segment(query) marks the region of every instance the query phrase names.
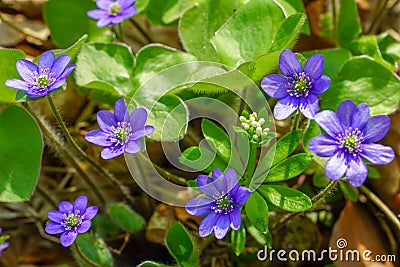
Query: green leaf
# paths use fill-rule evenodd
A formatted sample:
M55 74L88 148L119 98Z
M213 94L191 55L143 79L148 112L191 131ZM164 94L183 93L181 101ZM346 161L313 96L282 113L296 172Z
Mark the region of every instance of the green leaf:
M235 254L238 256L240 255L245 247L246 241L246 231L242 223L239 229L237 230L232 230L231 233L231 240L232 248Z
M255 82L258 83L267 75L271 73L278 68L279 59L281 52L282 51L277 51L269 53L268 53L259 57L255 60L244 63L238 67L239 70L244 73Z
M126 231L128 231L134 233L139 231L143 229L144 228L146 223L142 216L137 213L130 208L126 205L122 203L119 203L111 205L108 208L108 213L110 217L111 221L112 221L120 227Z
M189 9L193 7L198 4L201 0L169 0L164 12L162 16L162 20L165 24L169 24L176 21L177 20L182 17L183 14Z
M134 60L131 49L129 46L121 44L107 43L92 43L83 45L77 59L75 74L77 84L80 86L93 89L103 90L110 93L120 95L128 95L131 91L133 86L131 80L133 70Z
M308 145L311 139L321 134L322 134L321 130L319 126L315 121L316 120L310 120L310 121L307 127L304 132L303 136L303 140L302 145L303 143L303 148L307 153L311 153L308 147Z
M269 211L268 206L263 197L256 191L253 191L246 203L245 208L246 214L251 223L260 231L265 234L268 232L268 223L269 219L268 214Z
M136 267L169 267L169 266L159 263L150 261L147 261L143 262Z
M148 6L150 0L136 0L134 5L135 5L137 9L137 13L136 15L141 13L146 10L146 9Z
M305 8L302 0L272 0L280 6L283 11L285 15L285 17L288 17L294 14L300 13L302 14L306 14ZM310 34L310 29L308 21L306 21L306 22L302 27L300 32L308 35Z
M275 182L284 181L290 179L299 175L304 171L311 162L313 160L313 156L309 154L304 153L300 153L292 156L282 161L273 167L272 167L264 181L265 182Z
M371 166L367 166L368 170L368 178L373 179L380 179L380 174L377 169Z
M268 248L272 248L272 237L270 232L268 230L267 234L264 234L261 232L252 224L247 220L244 220L244 223L246 227L247 231L255 240L257 242L261 245L264 246L268 246Z
M339 182L339 186L344 195L348 197L351 201L356 202L358 202L359 192L358 188L353 187L348 181L340 180Z
M103 239L108 239L114 237L118 234L119 230L118 226L107 217L104 216L100 214L98 214L93 218L92 223L94 231Z
M149 2L145 11L148 19L151 23L158 25L170 25L173 23L169 24L164 23L163 18L164 13L168 7L170 1L171 2L176 2L176 0L149 0Z
M181 163L193 169L200 171L211 172L214 168L218 168L222 170L226 170L226 164L220 157L209 150L205 148L199 147L191 147L185 150L179 160Z
M166 236L165 243L168 249L171 254L179 264L180 266L187 267L198 266L199 260L196 249L197 249L192 239L189 234L185 228L182 224L178 222L174 222L169 229Z
M285 49L292 49L296 42L301 29L305 22L306 18L304 14L293 14L283 21L280 26L274 38L274 42L271 47L271 51L279 51Z
M1 68L0 75L0 103L14 103L16 102L15 98L18 91L10 88L5 85L5 81L12 78L16 78L21 79L21 78L16 68L16 63L18 59L25 59L25 53L19 50L9 49L2 49L0 52L0 70Z
M42 135L34 119L22 108L15 106L10 106L0 113L0 171L0 201L11 202L28 200L31 196L39 176L43 149L43 144Z
M80 38L73 44L69 47L65 49L58 49L54 50L54 53L56 57L57 57L63 54L67 54L67 55L71 56L72 60L70 61L74 61L78 54L80 50L84 43L86 43L88 39L88 35L86 34Z
M73 255L77 262L79 266L84 267L99 266L106 267L110 267L114 266L112 256L102 239L94 238L89 232L84 234L79 234L76 240L76 246L72 246L71 249ZM84 255L85 259L81 256ZM90 261L91 265L87 262ZM79 251L76 250L79 249Z
M303 193L297 190L283 186L279 185L263 185L258 188L258 192L268 201L272 204L278 207L288 211L295 212L299 212L304 211L312 207L312 203L309 197Z
M196 6L184 13L180 21L179 28L179 35L183 46L186 51L196 56L200 60L219 62L219 58L210 40L212 36L214 36L216 32L226 21L230 17L234 14L238 8L249 0L221 0L217 1L213 0L203 0Z
M89 34L89 41L110 41L114 38L109 30L109 27L99 28L96 25L97 20L92 19L87 16L87 12L90 10L98 9L94 1L88 0L49 0L44 6L44 17L50 30L52 38L57 45L61 47L67 47L71 45L82 36L85 34Z
M369 58L363 57L359 57L347 61L343 66L337 78L332 85L322 96L322 108L327 109L336 110L339 104L344 100L351 99L357 104L364 102L368 103L370 107L372 115L382 114L386 114L394 111L397 107L400 94L400 81L397 76L376 62Z
M202 130L203 134L210 146L214 146L216 149L217 155L223 159L224 161L228 163L230 159L231 153L231 144L230 139L226 132L224 131L214 123L212 121L205 119L203 119L201 125ZM212 143L213 145L210 144Z
M360 34L362 33L362 30L358 14L357 6L354 0L340 0L340 8L338 17L337 28L337 32L338 42L341 47L347 48L350 43Z
M395 64L396 61L400 59L400 42L391 35L393 34L386 33L382 33L382 34L378 36L378 41L379 49L382 53L382 57L387 61L393 64Z
M276 144L274 159L272 165L274 165L278 163L289 156L296 149L300 142L302 133L301 130L296 130L291 132L290 132L278 140Z
M284 19L284 15L281 9L272 1L256 0L252 0L241 7L235 15L222 26L211 40L220 58L221 62L233 67L236 67L245 62L254 60L260 56L270 52L274 37L281 23Z

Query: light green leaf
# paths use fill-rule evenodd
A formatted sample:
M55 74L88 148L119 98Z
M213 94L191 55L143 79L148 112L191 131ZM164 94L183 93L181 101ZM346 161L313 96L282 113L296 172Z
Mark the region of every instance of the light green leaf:
M308 153L310 153L308 146L309 143L312 138L321 134L322 134L321 130L317 123L316 124L315 120L310 120L310 121L307 127L304 132L303 136L303 140L302 145L303 143L303 149Z
M255 82L258 83L260 82L262 78L271 73L278 68L279 59L281 52L282 51L277 51L269 53L268 53L259 57L255 60L253 61L249 61L239 66L238 69L244 73Z
M166 236L165 243L168 249L171 254L179 264L179 265L183 267L187 267L198 266L199 260L197 253L197 249L195 244L189 234L185 228L182 224L178 222L174 222L169 229Z
M71 249L73 255L79 266L84 267L98 266L107 267L114 267L112 256L102 239L96 238L88 233L84 234L79 234L75 242L77 246L72 246ZM84 255L85 259L83 259L81 255ZM91 261L91 265L86 261ZM79 252L76 250L79 249Z
M137 10L137 14L139 14L146 10L146 9L148 5L150 0L136 0L134 5L136 6Z
M304 14L293 14L283 21L275 35L273 43L270 50L273 51L280 51L284 49L292 49L296 42L301 29L305 22L306 18Z
M212 36L214 36L216 32L226 21L230 17L234 14L238 8L249 0L221 0L217 1L213 0L205 0L200 2L197 6L187 11L182 17L179 26L179 35L183 46L186 51L196 56L200 60L205 60L219 62L219 59L215 50L210 40Z
M322 108L327 109L336 110L339 104L344 100L351 99L357 104L364 102L368 103L370 107L372 115L382 114L386 114L394 111L397 107L400 95L400 81L397 76L382 66L371 59L366 57L359 57L347 61L343 66L337 78L332 85L322 96Z
M284 181L290 179L299 175L304 171L311 162L313 160L313 156L309 154L304 153L300 153L292 156L282 161L273 167L272 167L264 181L265 182L275 182Z
M202 1L200 0L169 0L164 12L162 16L162 21L166 24L172 23L173 22L177 20L189 9L197 5Z
M296 149L300 142L302 133L301 130L297 130L290 132L281 138L277 141L276 146L274 158L272 165L274 165L278 163L289 156Z
M169 266L159 263L150 261L147 261L143 262L136 267L169 267Z
M236 14L222 26L211 40L220 58L221 62L231 66L236 67L245 62L254 60L260 56L270 52L274 37L281 23L284 19L284 15L282 11L273 1L255 0L251 0L240 8Z
M224 161L228 163L230 159L231 153L231 144L230 139L226 132L224 131L214 123L209 120L203 118L201 126L203 134L210 145L211 146L216 148L217 155L223 159Z
M235 255L239 256L242 252L245 247L246 241L246 231L242 223L239 229L237 230L232 230L231 233L231 240L232 248L235 254Z
M149 2L145 11L148 19L151 23L158 25L163 25L163 26L167 25L171 25L173 23L167 24L162 20L164 13L170 4L169 2L174 2L175 4L176 0L149 0Z
M392 36L393 35L386 32L378 36L378 41L379 49L382 53L382 57L387 61L393 64L398 60L400 59L400 42Z
M260 231L265 234L268 232L268 223L269 219L268 214L269 211L268 206L263 197L256 191L254 191L250 196L245 205L245 208L246 214L251 223Z
M88 39L88 35L86 34L81 37L73 44L69 47L65 49L58 49L54 50L54 53L56 57L57 57L63 54L67 54L67 55L71 56L72 60L70 61L74 61L78 54L80 50L84 43L86 43Z
M281 7L285 15L285 17L288 17L294 14L299 13L306 14L305 8L302 0L272 0L276 3ZM302 27L301 32L305 34L310 34L310 29L309 24L306 20L306 22Z
M98 28L96 25L97 20L92 19L87 16L87 12L90 10L98 9L94 1L88 0L49 0L44 7L44 17L50 30L52 38L57 45L61 47L67 47L71 45L83 35L88 33L90 41L110 41L114 38L108 27Z
M258 192L268 201L272 204L278 207L288 211L295 212L299 212L304 211L312 207L312 203L309 197L303 193L297 190L287 187L279 185L263 185L258 188Z
M346 48L358 35L362 33L362 30L358 14L357 6L354 0L340 0L340 7L337 25L337 32L338 42L341 47Z
M41 133L34 119L22 108L15 106L10 106L0 113L0 171L0 201L11 202L28 200L31 196L39 176L43 149L43 142Z
M142 216L137 213L131 209L131 208L126 205L122 203L118 203L116 204L110 205L108 208L108 213L110 217L111 221L112 221L117 225L126 231L128 231L134 233L139 231L143 229L144 228L146 223Z
M220 157L209 150L205 148L199 147L191 147L185 150L179 160L182 164L199 171L211 172L214 168L218 168L222 171L226 169L226 164Z
M1 68L0 75L0 102L7 103L13 103L17 102L15 99L17 92L17 90L12 89L6 86L5 83L6 80L13 78L21 79L21 78L16 68L16 63L18 59L25 59L25 53L19 50L9 49L2 49L0 52L0 70Z

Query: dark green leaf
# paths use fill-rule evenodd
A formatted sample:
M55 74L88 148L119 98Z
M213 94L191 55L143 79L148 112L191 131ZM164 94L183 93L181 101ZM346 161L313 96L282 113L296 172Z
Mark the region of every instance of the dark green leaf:
M274 38L274 42L271 48L271 51L280 51L284 49L292 49L296 42L301 29L304 24L306 18L304 14L293 14L283 21L280 26Z
M4 84L6 80L13 78L21 79L16 68L16 63L18 59L25 58L25 53L19 50L9 49L2 49L0 52L0 67L1 71L0 72L0 102L7 103L12 103L16 102L15 98L17 93L17 90L12 89L8 87Z
M74 61L76 58L80 50L84 43L86 43L88 39L88 35L86 34L82 36L82 37L69 47L63 50L64 49L60 49L54 50L54 53L57 58L59 55L66 54L70 56L71 56L72 60L70 61Z
M299 13L306 14L305 8L302 0L274 0L283 10L284 13L286 17L288 17L294 14ZM310 34L310 30L309 23L306 21L301 30L302 33L306 34Z
M12 202L28 200L31 196L39 176L43 149L43 144L42 135L34 119L22 108L15 106L10 106L0 113L0 171L0 201Z
M265 246L265 244L268 248L272 248L272 237L270 232L268 230L267 234L264 234L261 232L253 225L247 220L244 220L244 223L246 227L247 231L260 245Z
M380 178L380 174L377 169L371 166L367 166L368 168L368 178L373 179L378 179Z
M118 234L119 230L118 226L114 223L107 217L104 216L100 214L98 214L93 218L92 222L92 226L94 230L101 238L106 239L113 237L114 237Z
M265 182L275 182L284 181L290 179L299 175L304 171L311 162L313 160L313 156L309 154L304 153L300 153L292 156L282 161L273 167L272 167L264 181Z
M159 263L150 261L147 261L143 262L136 267L169 267L169 266Z
M158 25L170 25L173 23L168 24L164 23L163 18L164 13L168 7L170 1L171 2L176 3L176 0L149 0L149 2L145 11L148 19L151 23Z
M289 156L297 147L300 142L302 133L301 130L297 130L290 132L278 140L276 144L275 153L274 159L272 165L274 165L278 163Z
M171 226L166 235L165 243L168 249L171 254L179 264L180 266L187 267L198 266L199 262L195 244L187 231L183 225L178 222L174 222Z
M231 146L230 139L226 132L224 131L214 123L211 121L203 118L201 126L202 130L204 136L210 145L211 146L215 145L214 146L216 149L217 155L223 159L224 161L228 163L230 159L231 153ZM213 145L210 144L211 142Z
M281 53L281 51L277 51L269 53L268 53L259 57L255 60L253 61L249 61L239 66L238 69L244 73L255 82L258 83L260 82L262 78L271 73L278 68L279 57Z
M356 202L358 201L359 192L358 188L353 187L348 181L340 180L339 182L339 186L344 195L350 199L351 201Z
M312 138L321 134L321 130L317 123L313 120L310 120L308 125L304 132L303 136L303 140L302 145L303 143L303 149L308 153L310 153L308 146L309 143Z
M232 230L231 233L231 240L232 248L235 254L238 256L240 255L245 247L246 241L246 232L243 222L238 230Z
M382 53L382 57L387 61L393 64L398 60L400 59L400 42L391 35L393 34L386 33L382 33L382 34L378 36L378 41L379 49Z
M337 30L338 42L341 47L347 48L348 46L362 31L358 14L357 6L354 0L340 0L340 8L337 25Z
M297 190L287 187L279 185L263 185L258 188L258 192L268 201L274 205L288 211L295 212L299 212L304 211L312 207L312 203L309 197L303 193Z
M263 197L256 191L253 191L246 203L245 208L246 214L251 223L260 231L265 234L268 232L268 223L269 219L268 215L269 209L268 211L268 206Z
M181 163L193 169L200 171L210 172L216 167L222 170L222 171L226 169L226 164L220 157L209 150L205 148L199 147L191 147L185 150L179 160Z
M102 239L95 238L89 233L84 234L79 234L76 240L76 246L71 246L72 253L79 266L84 267L100 266L105 267L114 267L112 256ZM84 255L85 259L81 256ZM90 261L90 263L87 262Z
M126 205L122 203L118 203L116 204L110 205L108 208L108 213L110 217L111 220L120 227L126 231L128 231L134 233L139 231L143 229L144 228L146 223L142 216L137 213L130 208Z

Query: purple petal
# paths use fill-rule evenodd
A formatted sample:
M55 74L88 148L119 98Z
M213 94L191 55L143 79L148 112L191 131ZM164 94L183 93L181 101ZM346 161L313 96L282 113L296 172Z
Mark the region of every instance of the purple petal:
M337 115L343 126L347 128L351 126L351 117L357 107L353 101L351 100L346 100L341 102L337 110Z
M305 64L304 68L304 72L309 75L312 79L316 80L320 78L322 74L324 66L324 59L323 55L319 54L315 54L309 58Z
M135 131L131 136L130 139L133 140L137 140L145 136L152 134L154 131L155 130L153 126L145 126L143 129Z
M100 8L105 10L108 11L110 7L114 2L110 0L97 0L96 3L96 5Z
M340 134L344 132L344 130L343 126L338 117L333 111L329 110L325 110L317 114L314 119L321 128L329 135L334 138L335 138Z
M122 19L126 19L131 17L135 15L137 12L137 8L134 6L132 6L127 9L123 10L121 14L118 15L122 17Z
M98 212L98 207L96 206L91 206L87 208L84 214L84 219L86 220L90 220L95 217Z
M247 200L251 194L251 192L248 188L240 186L239 186L235 193L233 191L231 196L233 199L233 204L241 206L244 205Z
M33 72L37 72L38 74L38 69L36 65L33 63L27 60L23 59L19 59L16 63L16 66L17 70L20 75L24 80L29 82L32 79L34 79Z
M350 184L354 186L354 187L358 187L362 185L366 179L367 177L368 170L366 165L361 158L357 156L358 157L353 157L349 160L348 165L348 169L346 173L346 177Z
M79 214L82 215L84 214L88 203L88 200L86 196L80 196L75 200L74 205L74 214L75 212L75 211L79 211Z
M338 146L337 141L333 139L333 138L326 134L322 134L311 139L308 145L310 151L317 155L317 156L324 157L329 157L333 156L336 152L338 148Z
M118 16L112 16L111 15L110 20L112 24L117 24L121 23L124 19L124 17L120 15L116 15Z
M65 231L65 232L61 234L60 239L60 243L61 241L62 246L67 247L71 246L76 239L78 235L77 231L71 230L73 231Z
M212 171L212 177L211 179L213 184L217 189L220 192L227 192L226 187L225 177L224 175L219 168L214 168Z
M64 221L64 213L62 213L56 210L52 210L48 212L48 218L52 221L58 223L60 223Z
M214 229L214 226L217 220L218 220L220 216L221 215L214 212L212 212L204 218L201 222L199 226L199 234L201 237L205 237L211 234L211 233Z
M5 85L11 88L18 90L28 91L29 89L29 83L25 82L25 81L13 78L14 79L8 79L5 83Z
M209 176L205 175L198 175L197 179L197 183L198 187L201 187L209 184L213 181L212 180Z
M116 119L117 122L121 122L126 121L125 118L129 119L128 118L129 116L125 102L123 98L119 98L115 103L114 108L114 115Z
M197 178L197 182L199 190L204 194L212 198L215 195L220 193L218 189L217 189L212 181L208 176L204 175L199 175Z
M142 108L138 108L134 110L130 116L130 121L132 129L133 132L143 129L145 125L147 118L147 113L146 109Z
M375 142L379 141L385 137L390 128L390 120L389 116L385 115L379 115L370 118L365 128L364 129L364 142L367 143Z
M106 160L109 159L117 157L123 154L124 152L124 146L120 145L121 146L111 146L104 148L101 152L101 157Z
M78 233L84 233L88 231L90 229L91 225L92 225L90 220L85 220L87 221L84 221L79 225L77 229Z
M106 26L110 24L111 22L111 21L110 17L105 17L101 18L101 19L97 21L96 26L97 24L97 27L101 28Z
M66 79L69 74L76 68L76 65L74 64L70 64L72 65L67 66L64 71L59 77L58 79Z
M202 216L211 212L212 212L211 207L213 200L211 199L199 196L190 200L185 206L186 211L190 214L196 216Z
M299 61L296 56L292 51L288 50L283 50L280 56L279 61L279 68L282 73L286 76L291 77L294 75L302 72L302 68Z
M369 106L365 103L361 103L355 110L351 117L351 118L350 122L353 129L357 128L362 131L364 131L363 130L367 124L370 117L370 111Z
M225 174L224 177L224 190L225 192L229 192L233 191L236 192L238 185L238 181L235 170L233 169L228 169Z
M289 94L287 91L286 85L288 84L288 79L278 74L272 74L267 76L262 80L261 85L262 89L270 96L276 98L284 98L288 96Z
M303 101L300 101L299 109L304 116L309 119L313 119L318 112L319 106L319 101L318 97L312 94L310 94L305 98L303 98Z
M7 248L9 247L9 242L2 242L0 245L0 256L1 256L3 251Z
M125 9L131 6L135 3L135 0L117 0L116 2L120 5L122 9Z
M57 79L54 83L48 86L47 89L49 92L58 88L62 86L62 85L66 83L66 79Z
M328 179L331 180L338 180L343 177L346 172L347 168L346 158L345 153L341 153L339 152L329 159L326 164L325 169L325 173Z
M39 75L44 69L48 69L50 70L55 60L55 56L53 52L51 51L45 51L40 57L38 65L39 71Z
M141 148L141 144L140 140L129 140L125 145L125 152L132 154L134 154L140 151L142 147Z
M320 78L312 82L311 92L312 92L315 94L319 95L325 92L330 86L331 82L329 77L325 75L322 75Z
M395 155L393 150L391 147L378 144L364 144L363 146L362 144L362 149L361 156L363 157L373 164L381 165L385 165L393 161Z
M215 236L217 239L221 239L224 238L227 233L229 229L229 225L231 224L230 219L230 215L228 214L221 214L221 215L216 222L214 228L214 232Z
M71 59L72 58L68 55L64 54L60 56L54 61L54 62L51 68L51 72L54 73L54 77L56 78L60 77L63 73L65 69L69 63Z
M100 146L110 146L114 143L109 140L110 135L102 130L92 130L85 135L85 138L87 141Z
M232 211L231 211L229 215L230 215L230 220L231 222L230 227L234 230L238 230L240 228L241 220L241 213L240 209L236 206L234 206Z
M281 120L285 119L291 115L299 106L300 103L298 98L290 96L287 97L279 100L276 104L274 110L274 115L277 120Z
M31 98L35 98L42 97L48 94L49 92L47 88L46 89L40 90L35 89L31 89L27 91L27 95Z
M107 132L110 131L110 127L113 126L116 128L117 128L117 123L114 116L110 111L106 110L100 110L97 114L97 120L99 127L103 130Z
M65 229L61 224L53 222L49 222L46 226L45 228L45 232L49 234L59 234L65 231Z
M108 17L108 12L107 12L103 10L98 10L99 9L95 10L91 10L87 12L87 15L91 18L98 20L105 17Z
M73 211L73 206L70 202L66 201L61 201L58 206L60 212L63 213L68 213Z

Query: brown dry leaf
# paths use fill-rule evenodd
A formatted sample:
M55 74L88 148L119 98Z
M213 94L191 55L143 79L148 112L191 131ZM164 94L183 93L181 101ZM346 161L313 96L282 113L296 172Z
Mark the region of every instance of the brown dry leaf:
M146 238L150 241L155 243L164 244L165 237L168 229L175 219L173 208L165 204L159 204L156 208L148 223L146 231Z
M377 255L387 255L391 254L387 249L385 244L388 243L376 222L361 204L354 203L348 200L341 214L334 227L330 240L330 246L333 250L337 250L339 246L337 246L341 239L345 239L347 243L347 246L343 246L343 255L346 255L346 251L357 249L360 253L360 262L352 261L335 261L334 264L338 267L390 267L395 266L393 262L368 262L363 259L362 255L364 251L369 250L373 253L369 256L371 259ZM340 255L340 251L335 255Z

